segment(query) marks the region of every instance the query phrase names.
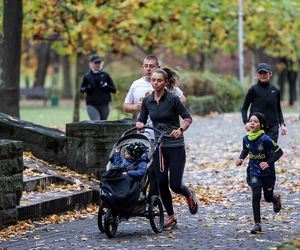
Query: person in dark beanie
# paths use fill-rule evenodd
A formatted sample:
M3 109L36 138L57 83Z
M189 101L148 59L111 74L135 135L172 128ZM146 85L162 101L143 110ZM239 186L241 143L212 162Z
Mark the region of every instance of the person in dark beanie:
M281 131L281 135L285 135L287 133L287 129L285 125L280 102L280 90L270 83L270 79L272 75L272 73L269 65L265 63L258 64L256 69L257 83L250 88L247 93L241 110L243 122L244 122L246 131L249 131L248 115L247 115L249 107L251 104L250 114L254 112L260 112L265 115L266 125L264 129L266 134L268 135L276 142L278 141L279 127Z
M235 163L237 167L243 164L245 158L249 155L249 159L247 171L247 182L252 190L252 205L255 225L250 232L254 234L262 231L261 222L260 203L263 189L265 201L273 203L273 209L276 214L281 210L281 198L280 194L274 194L274 190L276 177L275 172L275 163L283 154L282 150L269 136L265 134L264 130L266 123L264 115L258 112L255 112L250 115L249 123L249 131L243 139L243 148L238 159L237 159Z
M107 120L109 113L109 104L111 101L111 93L116 93L116 89L113 81L108 73L103 70L104 63L102 58L98 55L93 55L90 60L90 71L83 77L83 81L81 85L80 92L82 93L86 93L86 100L87 112L91 120Z
M254 112L250 114L249 121L250 123L250 117L254 115L256 116L259 121L260 125L262 130L264 130L266 126L266 122L265 117L262 113L258 112Z

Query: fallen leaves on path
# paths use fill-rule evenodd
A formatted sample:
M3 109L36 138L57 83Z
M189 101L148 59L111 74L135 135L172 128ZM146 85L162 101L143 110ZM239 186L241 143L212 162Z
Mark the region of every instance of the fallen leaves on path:
M25 234L30 231L32 231L35 227L34 223L30 220L26 220L24 221L20 221L15 225L10 226L0 231L0 236L1 236L0 240L7 240L13 237L20 236Z
M78 210L72 211L68 211L64 214L59 215L55 214L47 216L35 221L31 220L18 221L16 225L10 226L0 231L0 240L5 241L15 237L21 237L27 233L35 230L37 226L62 223L64 222L68 222L81 219L85 219L94 217L98 212L98 205L90 204L85 208Z
M220 204L224 202L228 202L229 198L225 195L222 192L219 188L212 187L199 185L194 185L193 188L195 191L198 201L201 205L205 205ZM181 195L173 193L173 202L176 204L183 204L185 205L187 203L185 198Z

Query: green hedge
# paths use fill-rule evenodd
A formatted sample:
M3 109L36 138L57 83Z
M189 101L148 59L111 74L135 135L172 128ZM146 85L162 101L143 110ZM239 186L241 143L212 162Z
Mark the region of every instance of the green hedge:
M241 104L244 95L243 90L237 78L232 76L220 75L206 71L204 72L186 72L181 75L183 83L180 87L184 90L184 94L187 96L187 100L188 106L191 112L196 114L203 115L213 111L224 112L230 112L237 111Z
M183 90L184 94L187 98L187 102L190 112L195 114L204 115L214 111L221 112L231 112L235 111L240 107L244 94L239 82L238 79L232 76L227 76L215 74L207 71L205 72L189 72L185 71L180 74L183 82L179 87ZM125 97L133 81L134 81L142 76L138 74L133 75L123 76L114 76L113 79L116 85L117 93L113 95L112 107L117 110L124 116L131 117L132 115L123 113L123 105Z
M141 75L139 75L135 74L137 75L123 76L115 76L114 75L113 80L116 86L117 90L116 94L113 94L112 97L112 108L116 109L121 114L128 117L131 117L131 115L123 112L123 104L128 91L133 81L137 80L137 79L141 78Z
M214 112L214 111L218 112L222 111L220 109L216 103L216 99L214 96L210 95L208 95L200 97L196 96L188 96L187 99L188 106L189 110L192 114L203 115L207 114L210 112Z

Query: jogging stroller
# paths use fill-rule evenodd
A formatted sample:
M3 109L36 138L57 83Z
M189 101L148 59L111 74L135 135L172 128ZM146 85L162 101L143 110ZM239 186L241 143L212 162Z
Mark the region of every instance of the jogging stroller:
M106 167L106 172L102 174L100 185L100 199L98 215L98 227L100 231L105 233L109 239L110 238L114 237L117 231L118 224L123 220L127 220L131 217L145 217L149 219L152 230L156 233L162 232L164 221L164 216L162 203L160 198L155 195L148 197L148 191L149 181L148 174L153 158L153 153L159 145L162 137L160 131L152 127L147 126L142 131L135 128L130 129L123 133L121 137L115 145L114 145L110 154L109 161ZM140 181L133 180L133 178L122 174L122 170L113 166L113 154L117 148L120 153L121 158L124 157L126 146L134 142L142 142L147 148L146 153L148 157L147 170ZM159 136L154 140L149 140L145 134L145 133L149 133L149 129L155 131ZM118 202L121 192L130 192L126 199L120 200L122 202Z

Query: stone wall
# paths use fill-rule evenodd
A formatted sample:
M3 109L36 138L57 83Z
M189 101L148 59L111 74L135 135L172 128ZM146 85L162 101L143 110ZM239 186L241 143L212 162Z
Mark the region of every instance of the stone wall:
M93 173L98 176L104 171L108 161L109 155L113 146L119 139L123 132L135 126L135 121L131 120L103 121L85 121L74 123L66 124L66 133L55 129L45 127L25 121L0 113L0 139L14 140L23 142L23 151L31 151L35 157L59 165L65 165L80 173Z
M7 140L0 140L0 228L6 225L12 224L17 222L17 210L16 206L19 205L22 194L23 186L23 173L22 142L13 141Z
M68 124L66 126L67 148L67 166L81 173L95 173L98 177L105 169L108 162L110 152L113 146L119 139L123 132L135 126L135 122L131 120L123 120L119 121L86 121Z
M31 151L36 157L52 163L59 164L66 164L66 142L65 133L59 130L45 127L15 118L9 116L4 114L0 113L0 139L5 139L21 141L23 142L23 151Z

